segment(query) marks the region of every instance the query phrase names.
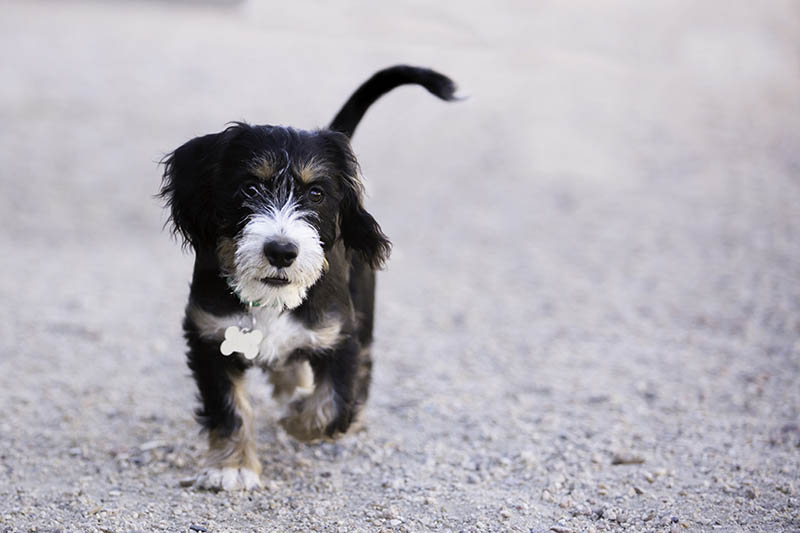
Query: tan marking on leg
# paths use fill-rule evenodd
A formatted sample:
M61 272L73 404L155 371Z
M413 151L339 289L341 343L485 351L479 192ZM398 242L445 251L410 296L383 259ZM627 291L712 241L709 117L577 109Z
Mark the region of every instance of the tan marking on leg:
M317 384L312 394L292 402L287 407L286 415L281 418L279 422L286 432L298 440L308 442L327 438L325 430L338 414L338 408L336 394L331 384L327 380Z
M361 410L357 410L351 423L347 430L346 434L352 434L357 433L365 429L366 425L364 410L360 409Z
M356 374L356 384L354 388L354 418L347 432L355 432L361 430L364 425L364 407L368 398L372 371L371 346L362 346L359 353L359 359L358 368Z
M280 403L286 403L291 399L297 389L302 389L298 392L308 395L313 389L313 375L309 363L305 361L291 364L279 370L273 370L269 372L269 381L273 386L272 397Z
M262 470L257 454L253 435L252 420L253 412L246 395L243 376L232 378L232 390L230 400L234 405L241 419L241 424L232 434L226 437L220 435L213 431L209 434L209 449L205 461L204 472L198 477L197 484L204 488L219 490L248 490L260 486L259 476Z
M249 468L257 473L261 473L261 466L257 456L253 434L252 420L253 416L253 410L247 398L243 376L232 379L232 393L231 398L241 419L241 423L238 429L228 438L220 438L212 433L209 437L211 457L218 453L218 459L215 463L224 466Z

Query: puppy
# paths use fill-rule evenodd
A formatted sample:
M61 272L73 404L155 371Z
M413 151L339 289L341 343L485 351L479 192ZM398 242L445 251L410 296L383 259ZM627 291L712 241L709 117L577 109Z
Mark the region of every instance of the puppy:
M198 421L208 433L209 449L205 466L195 483L199 487L217 490L251 489L260 486L260 466L253 438L252 412L243 387L243 373L257 365L268 373L275 398L287 404L279 425L301 442L337 437L353 427L368 396L372 364L370 350L373 328L375 272L387 259L391 245L374 218L364 209L362 180L349 140L367 109L383 94L403 84L419 84L442 100L454 100L455 84L448 78L429 69L397 66L377 72L349 98L327 129L308 131L279 126L255 126L238 122L219 132L192 139L165 157L161 195L170 211L172 229L196 255L183 329L188 346L188 364L199 390Z

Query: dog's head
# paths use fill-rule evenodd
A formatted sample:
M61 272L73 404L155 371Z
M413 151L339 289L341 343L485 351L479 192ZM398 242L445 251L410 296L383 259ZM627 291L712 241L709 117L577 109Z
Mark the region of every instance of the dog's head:
M292 308L299 306L308 290L322 275L328 264L326 254L340 241L374 268L380 267L388 256L390 243L375 220L363 207L363 190L357 162L346 136L330 130L304 131L281 127L257 126L237 123L220 132L192 139L167 156L161 193L170 209L174 232L198 253L215 253L222 271L242 300L268 302Z

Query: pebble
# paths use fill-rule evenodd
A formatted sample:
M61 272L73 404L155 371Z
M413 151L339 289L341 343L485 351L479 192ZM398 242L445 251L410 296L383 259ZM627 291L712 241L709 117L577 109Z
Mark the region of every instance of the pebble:
M207 531L208 530L204 527L199 525L194 525L194 524L189 526L189 530L202 533Z
M156 440L151 440L140 445L139 448L140 451L147 451L152 450L158 448L166 447L168 445L164 441Z
M381 487L392 489L398 489L402 488L403 484L402 479L394 478L395 479L384 480Z
M521 464L525 467L531 467L536 466L537 462L537 455L534 451L526 450L519 453L519 460Z
M582 503L574 506L572 510L572 515L592 516L593 512L590 506L586 503Z
M621 453L616 453L612 456L611 463L613 465L620 465L643 464L646 460L641 456L636 454L623 452Z

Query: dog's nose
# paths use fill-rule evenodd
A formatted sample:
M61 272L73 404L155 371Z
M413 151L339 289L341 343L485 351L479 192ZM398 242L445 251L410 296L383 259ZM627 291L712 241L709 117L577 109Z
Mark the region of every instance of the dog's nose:
M296 258L298 253L298 249L296 245L290 242L280 241L269 241L264 246L264 253L270 264L279 268L290 266Z

